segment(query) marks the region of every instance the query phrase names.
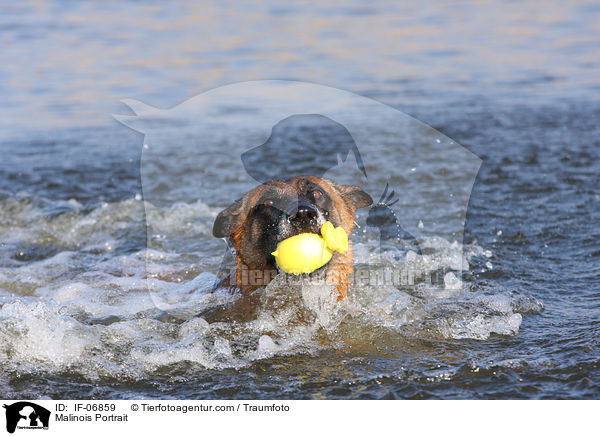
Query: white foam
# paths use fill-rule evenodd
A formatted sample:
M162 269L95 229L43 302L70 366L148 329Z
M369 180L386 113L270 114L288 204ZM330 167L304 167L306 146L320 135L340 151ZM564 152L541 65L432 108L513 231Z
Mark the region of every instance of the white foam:
M451 272L449 272L445 274L444 279L444 285L446 290L458 290L462 289L463 285L463 282L458 278L457 278L455 274Z
M40 302L26 304L19 301L13 303L5 304L0 310L0 338L3 357L13 364L25 365L30 368L37 368L37 363L61 368L73 364L80 363L88 350L98 345L98 339L96 335L97 327L82 324L70 317L61 314L57 307Z
M154 226L148 234L170 233L175 239L156 242L151 248L123 252L124 235L139 235L140 227L135 218L144 208L140 197L116 203L107 203L86 214L75 201L60 205L68 211L49 218L42 209L28 200L2 200L11 211L1 216L11 219L0 227L0 234L8 242L0 248L0 256L4 263L0 270L0 361L5 369L61 371L68 368L90 379L106 376L150 377L159 368L184 362L205 368L240 368L274 356L316 353L324 349L356 347L376 354L381 349L400 347L398 336L443 339L487 339L491 334L514 335L519 331L523 313L536 312L544 308L539 301L498 288L481 290L476 284L460 279L474 256L491 258L493 253L474 244L466 246L440 238L425 238L419 242L424 254L394 246L381 248L379 242L358 237L353 246L357 270L387 273L408 269L416 276L414 284L370 281L352 286L346 299L337 303L332 284L285 280L281 274L260 293L261 301L256 319L245 322L222 322L210 324L196 315L207 309L234 301L239 297L225 290L212 291L217 281L216 272L223 258L222 243L209 233L216 211L200 202L148 208ZM20 246L33 247L46 245L64 247L57 253L26 261L13 260L10 255ZM435 284L424 279L441 271L441 281ZM443 371L430 377L445 377Z
M279 348L270 336L264 335L259 338L258 347L256 351L256 357L259 358L269 357L275 354Z
M484 340L489 338L490 334L494 333L502 335L514 335L518 332L522 319L521 313L514 313L509 315L491 316L486 316L482 314L477 314L474 318L458 319L453 319L449 320L446 326L440 326L440 333L445 337L455 339L471 339Z

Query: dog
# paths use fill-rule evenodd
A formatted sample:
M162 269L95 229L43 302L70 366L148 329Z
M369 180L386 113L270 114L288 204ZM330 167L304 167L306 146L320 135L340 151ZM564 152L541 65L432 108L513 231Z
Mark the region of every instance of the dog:
M314 176L304 175L285 180L274 180L264 183L250 191L218 214L213 225L213 235L218 238L230 238L236 253L236 263L235 272L223 280L219 286L238 289L246 297L258 289L265 286L279 273L272 253L282 240L301 233L319 233L321 225L326 221L330 221L335 227L341 226L349 236L355 226L355 210L371 205L373 201L370 195L357 186L341 185L327 179ZM330 262L309 275L323 277L328 282L334 284L338 300L345 298L350 284L349 277L354 271L351 244L345 253L335 252Z

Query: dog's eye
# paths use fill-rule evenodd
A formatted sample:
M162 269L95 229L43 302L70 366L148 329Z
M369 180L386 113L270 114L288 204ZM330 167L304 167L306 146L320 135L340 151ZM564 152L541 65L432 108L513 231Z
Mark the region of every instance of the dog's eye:
M267 200L263 202L263 204L265 207L269 207L273 206L273 201L271 200Z
M322 196L322 192L319 190L313 190L312 192L311 190L311 194L313 198L313 199L317 200Z

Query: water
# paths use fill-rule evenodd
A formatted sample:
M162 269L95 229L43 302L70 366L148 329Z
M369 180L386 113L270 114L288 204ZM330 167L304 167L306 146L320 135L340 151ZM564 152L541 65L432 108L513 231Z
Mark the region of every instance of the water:
M600 250L599 241L600 179L598 45L600 7L582 1L575 4L492 4L484 7L475 1L429 9L407 5L346 6L338 9L298 3L284 8L242 3L239 14L218 6L143 6L132 2L98 5L45 2L8 6L0 21L2 43L0 169L0 397L18 398L598 398L600 381ZM464 237L454 235L455 228L434 227L444 210L419 210L413 190L399 188L408 177L393 179L396 197L407 206L411 233L421 236L421 255L405 251L380 253L377 235L364 225L368 212L359 213L360 228L353 237L358 268L374 261L382 272L408 265L424 276L443 271L436 285L418 281L416 286L355 286L342 305L330 300L328 287L275 282L265 290L256 321L208 324L195 314L235 298L224 292L208 293L223 260L224 243L210 235L215 215L251 181L218 165L211 171L178 166L179 176L223 181L201 200L184 182L171 202L149 201L144 175L142 136L113 121L110 114L129 111L118 100L131 97L165 108L223 84L274 77L320 83L375 98L425 122L482 159L467 210ZM381 159L369 170L377 199L398 164ZM368 136L381 144L390 138L384 124ZM144 138L153 152L160 143L156 136ZM184 126L174 129L184 140L191 132ZM182 139L177 150L189 150Z

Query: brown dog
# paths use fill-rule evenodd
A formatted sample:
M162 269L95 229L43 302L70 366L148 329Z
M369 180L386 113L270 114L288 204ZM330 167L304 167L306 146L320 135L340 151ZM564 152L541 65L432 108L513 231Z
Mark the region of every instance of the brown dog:
M285 181L275 180L267 182L255 188L221 212L216 218L213 229L213 235L218 238L227 237L231 238L237 255L235 276L225 280L222 286L230 286L240 289L243 294L248 294L260 287L266 286L278 273L273 253L279 242L287 238L304 232L319 233L321 225L326 221L330 221L334 226L341 226L350 236L355 223L355 210L372 204L372 198L359 187L342 185L337 184L327 179L311 176L299 176ZM336 285L338 301L346 297L349 284L349 275L354 272L351 246L346 253L335 252L330 262L311 274L324 276L327 281Z

